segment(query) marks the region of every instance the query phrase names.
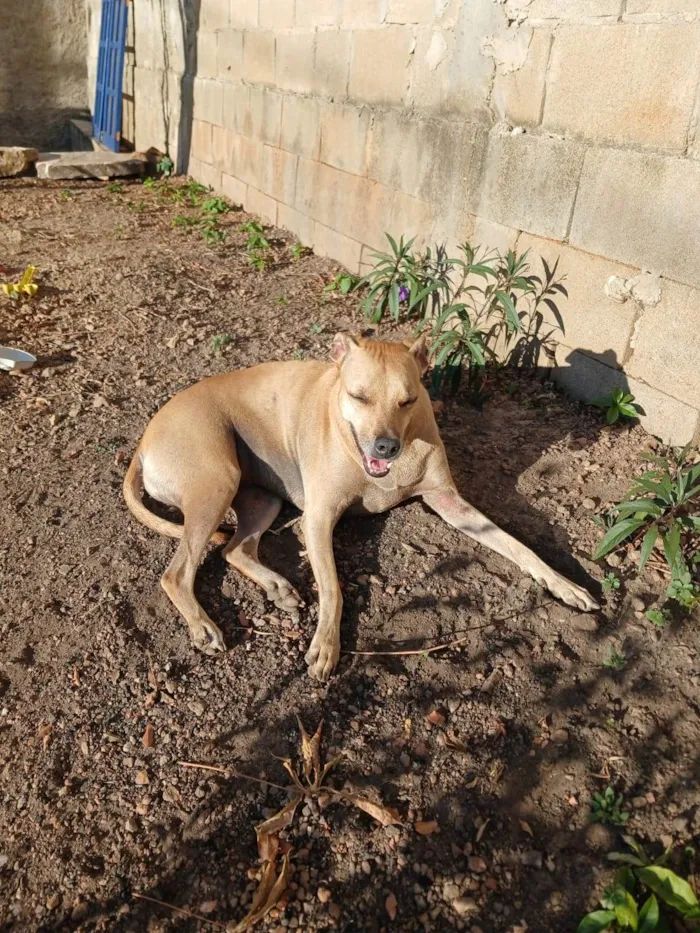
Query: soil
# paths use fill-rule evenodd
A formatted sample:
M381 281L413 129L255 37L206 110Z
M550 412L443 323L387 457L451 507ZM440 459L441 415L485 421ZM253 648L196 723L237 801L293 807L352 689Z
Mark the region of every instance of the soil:
M345 651L403 651L463 640L441 652L366 656L346 652L327 686L309 680L303 659L316 619L314 583L289 506L262 541L261 554L299 589L307 605L295 620L281 617L253 584L233 572L212 547L198 573L198 594L221 627L230 650L214 659L196 653L158 582L175 546L134 522L119 489L132 452L149 418L172 394L204 376L264 360L325 356L334 331L363 327L355 296L322 291L339 267L310 254L294 259L285 232L268 229L269 261L262 273L248 265L242 212L220 215L229 239L218 247L171 225L175 216L195 216L197 210L141 185L72 184L69 188L27 179L0 184L0 258L3 281L15 280L29 262L37 266L38 296L13 302L0 295L0 342L35 352L40 364L24 376L0 375L0 580L0 928L11 930L169 931L209 928L202 922L132 896L137 892L229 924L246 914L256 883L255 825L284 805L286 793L274 786L180 765L181 761L227 766L279 785L290 783L280 761L298 748L297 715L310 732L324 718L324 755L344 754L329 779L398 809L402 823L385 827L353 807L303 805L286 837L293 847L293 872L286 898L256 930L572 931L610 876L604 854L623 845L616 829L588 823L591 795L611 785L622 795L630 815L626 830L644 841L685 843L700 832L699 620L677 618L660 631L643 614L666 588L660 560L639 582L633 549L610 558L622 587L606 595L599 583L611 569L588 559L601 533L592 518L624 493L644 451L656 445L640 428L605 427L599 413L571 401L533 375L504 371L493 375L479 409L460 395L438 417L457 483L468 499L556 567L600 596L604 609L586 616L556 602L509 563L473 544L415 502L379 517L341 521L334 550L345 594L342 640ZM605 665L614 647L625 658L619 672ZM414 830L418 821L435 822L425 836Z

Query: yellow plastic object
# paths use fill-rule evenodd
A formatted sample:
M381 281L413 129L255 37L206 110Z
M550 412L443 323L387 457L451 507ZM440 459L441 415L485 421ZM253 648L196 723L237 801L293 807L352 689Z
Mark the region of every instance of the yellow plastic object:
M34 266L29 265L24 272L20 281L16 283L2 284L2 290L4 294L11 298L16 298L22 295L26 295L31 298L38 292L38 285L32 282L36 270Z

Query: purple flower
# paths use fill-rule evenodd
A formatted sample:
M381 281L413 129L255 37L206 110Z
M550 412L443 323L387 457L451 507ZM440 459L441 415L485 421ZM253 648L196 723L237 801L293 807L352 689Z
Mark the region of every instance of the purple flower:
M405 302L408 300L410 292L407 286L404 285L399 287L398 297L400 303Z

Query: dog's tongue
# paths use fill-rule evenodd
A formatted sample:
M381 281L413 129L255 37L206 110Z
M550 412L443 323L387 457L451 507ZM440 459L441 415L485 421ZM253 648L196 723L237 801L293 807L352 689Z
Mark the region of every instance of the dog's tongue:
M370 469L373 473L382 473L388 470L389 466L389 461L385 460L381 460L372 458L368 458Z

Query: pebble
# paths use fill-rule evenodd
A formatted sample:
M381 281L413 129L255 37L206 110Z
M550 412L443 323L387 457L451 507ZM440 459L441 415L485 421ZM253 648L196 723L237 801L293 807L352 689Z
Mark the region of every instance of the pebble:
M320 886L317 890L317 897L320 902L325 904L330 901L332 896L332 892L326 887Z
M551 736L551 741L556 745L561 746L567 744L569 740L569 734L567 730L562 728L554 731Z
M645 808L648 804L648 799L644 796L636 796L632 798L632 804L635 809L641 809Z
M673 819L672 824L675 831L679 833L684 835L688 833L689 829L689 820L684 817L677 817Z
M133 834L139 831L139 825L137 820L131 817L126 820L125 827L128 832Z
M470 871L479 874L487 871L487 865L484 859L478 856L470 856L468 859L468 866Z
M533 867L538 869L542 869L543 860L543 856L542 852L535 850L528 850L521 854L521 864L528 867Z
M597 506L596 500L590 497L585 497L581 504L586 510L591 511L596 510Z
M639 612L643 612L647 606L642 599L638 597L634 597L631 601L631 605L634 611Z
M478 911L478 906L475 900L469 897L459 897L452 901L452 907L459 916L465 916L470 913Z

